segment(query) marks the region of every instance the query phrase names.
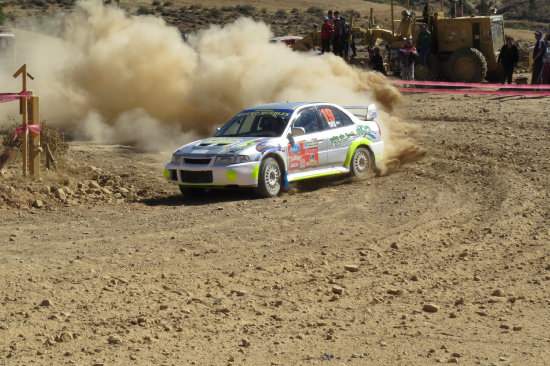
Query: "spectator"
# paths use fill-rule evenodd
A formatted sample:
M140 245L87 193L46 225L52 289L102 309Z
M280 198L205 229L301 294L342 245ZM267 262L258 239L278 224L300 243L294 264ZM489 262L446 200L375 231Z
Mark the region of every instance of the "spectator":
M542 82L544 84L550 84L550 48L549 39L550 37L547 37L546 44L546 52L543 58Z
M338 27L340 19L339 16L339 11L335 11L334 14L333 31L332 35L332 39L333 53L337 55L339 54L338 51Z
M332 35L332 27L329 23L329 17L325 15L323 24L321 28L321 33L322 49L321 54L323 54L326 52L330 52L330 46Z
M334 27L334 20L333 11L331 10L329 10L327 14L328 22L328 24L332 27Z
M519 60L519 53L517 48L512 37L506 37L506 44L501 48L500 53L498 57L498 61L502 66L502 83L503 85L507 80L508 84L512 84L512 79L515 66L516 67Z
M414 80L414 67L415 61L418 55L416 49L413 45L412 38L407 38L406 43L401 46L399 52L401 59L401 78L404 80Z
M339 47L340 47L339 51L339 55L344 58L347 59L349 54L349 24L346 23L345 18L344 16L340 17L339 26Z
M546 43L542 38L542 31L539 30L535 32L536 43L533 52L533 66L531 84L541 84L542 80L543 59L546 53L546 47L547 49Z
M432 36L431 32L427 28L427 24L423 23L421 26L420 33L417 39L417 44L416 44L421 66L424 66L426 62L426 58L428 54L431 50L432 44Z
M387 76L387 74L384 65L383 59L380 53L380 51L379 47L374 47L373 52L370 63L373 70L381 73L386 76Z

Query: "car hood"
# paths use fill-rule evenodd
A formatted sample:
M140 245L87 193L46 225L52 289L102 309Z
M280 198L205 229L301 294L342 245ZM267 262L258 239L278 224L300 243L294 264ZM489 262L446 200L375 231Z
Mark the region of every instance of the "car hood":
M248 149L262 153L271 150L281 150L281 138L263 137L211 137L206 139L193 142L182 147L174 153L179 155L190 154L201 154L205 155L228 154L233 154Z

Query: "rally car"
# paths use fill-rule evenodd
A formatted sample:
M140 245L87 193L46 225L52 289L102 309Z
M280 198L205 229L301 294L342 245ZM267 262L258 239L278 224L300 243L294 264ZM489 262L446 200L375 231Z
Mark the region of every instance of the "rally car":
M164 175L169 181L179 185L181 192L185 195L196 189L212 188L253 187L261 196L270 197L278 195L281 190L289 188L289 182L338 174L350 174L360 179L368 178L383 155L384 144L379 124L375 121L376 109L374 105L342 107L331 103L303 103L284 103L261 105L243 110L216 131L213 137L186 144L174 152L171 161L165 166ZM358 110L365 112L351 113Z

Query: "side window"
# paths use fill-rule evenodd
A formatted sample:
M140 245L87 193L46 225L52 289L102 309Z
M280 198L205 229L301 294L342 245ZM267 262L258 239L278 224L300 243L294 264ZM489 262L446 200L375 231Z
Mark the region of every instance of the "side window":
M328 106L322 106L324 107L319 107L319 111L325 128L330 129L335 128L352 125L353 122L351 120L346 114L342 113L336 108Z
M321 131L323 129L318 119L317 113L314 108L309 108L309 109L302 110L292 126L296 128L300 127L304 128L306 133L313 133Z

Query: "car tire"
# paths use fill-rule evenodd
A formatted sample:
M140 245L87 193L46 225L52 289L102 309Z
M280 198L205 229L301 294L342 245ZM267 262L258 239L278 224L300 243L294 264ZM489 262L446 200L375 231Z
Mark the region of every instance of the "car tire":
M350 164L351 175L361 180L366 179L372 176L374 172L374 161L371 152L367 148L363 147L358 147L355 151L352 157Z
M182 194L184 196L188 198L191 197L205 193L205 189L203 188L195 188L184 186L179 186L180 191Z
M268 198L273 197L278 195L281 189L282 172L279 164L276 159L270 157L266 157L262 162L259 169L258 186L257 191L260 196Z

